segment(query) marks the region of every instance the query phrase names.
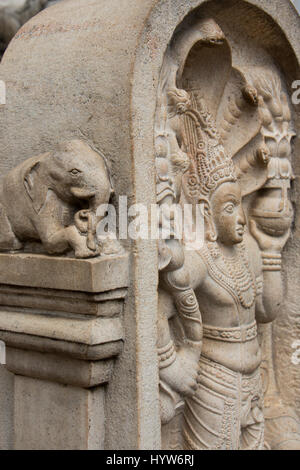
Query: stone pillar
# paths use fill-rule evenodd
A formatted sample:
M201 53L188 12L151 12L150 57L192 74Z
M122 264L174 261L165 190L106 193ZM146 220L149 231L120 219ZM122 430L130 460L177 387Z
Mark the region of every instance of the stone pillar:
M0 302L2 306L0 313L0 339L6 343L6 355L7 369L15 375L14 388L14 449L103 449L105 440L105 404L106 386L110 380L114 365L114 360L122 350L123 340L122 311L128 283L128 259L126 255L89 260L66 259L37 255L1 254L0 258L1 272Z

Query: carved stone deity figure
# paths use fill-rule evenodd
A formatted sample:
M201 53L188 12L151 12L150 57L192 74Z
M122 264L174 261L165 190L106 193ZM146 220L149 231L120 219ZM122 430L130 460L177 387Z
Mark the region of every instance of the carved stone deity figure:
M261 449L264 444L263 421L263 397L260 373L261 354L257 336L257 323L266 323L272 321L280 310L282 291L280 270L281 266L281 251L289 235L289 228L279 237L273 237L262 232L252 221L250 234L246 229L246 218L242 204L241 189L236 177L231 158L227 157L222 146L217 142L208 141L206 145L207 152L203 153L201 181L204 181L201 190L204 198L207 231L203 248L197 252L198 256L193 262L197 272L195 279L197 296L200 306L204 324L204 338L196 393L186 401L184 414L183 435L186 449Z
M164 142L165 154L159 155L160 169L164 167L164 181L173 189L173 202L191 203L194 207L201 204L203 209L205 232L204 240L192 246L173 240L161 242L162 270L159 304L158 352L159 358L163 432L164 447L191 449L257 449L270 448L264 437L264 393L261 374L262 354L258 336L258 325L271 323L281 311L283 292L281 273L281 254L290 234L293 212L288 193L293 176L290 160L293 132L289 105L279 77L276 73L254 67L232 68L229 44L219 26L211 18L195 22L189 30L179 32L167 52L161 75L161 85L158 103L157 138ZM166 285L166 266L173 266L174 283ZM212 70L212 62L219 69L212 80L205 76L205 70ZM189 165L181 165L178 173L178 160L185 161L189 159ZM158 171L158 194L163 181ZM176 243L178 248L172 251L165 249ZM267 374L273 372L270 363ZM203 57L208 63L203 65Z

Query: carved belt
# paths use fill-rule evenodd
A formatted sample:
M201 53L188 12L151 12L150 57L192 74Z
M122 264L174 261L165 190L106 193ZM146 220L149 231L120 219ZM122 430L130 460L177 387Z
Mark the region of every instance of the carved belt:
M203 325L203 336L207 338L228 342L246 342L251 340L257 337L257 325L255 321L253 323L247 326L238 327L232 328L222 328L214 327L206 325Z

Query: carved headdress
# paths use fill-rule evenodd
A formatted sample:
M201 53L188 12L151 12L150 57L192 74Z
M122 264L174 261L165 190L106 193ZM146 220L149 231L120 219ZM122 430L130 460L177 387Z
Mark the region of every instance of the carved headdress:
M212 116L208 110L204 100L200 99L196 106L193 106L193 97L188 100L190 106L184 110L185 122L185 133L188 137L188 141L191 147L189 150L194 156L194 177L197 182L199 197L209 198L212 192L224 182L233 182L237 181L237 177L232 159L225 150L221 142L221 138L218 132ZM170 92L173 96L173 101L176 93L175 90ZM191 131L191 125L196 129L196 133ZM183 99L182 95L177 95L178 99ZM190 175L193 170L191 168Z
M294 134L291 128L291 116L288 100L282 88L281 79L274 68L267 74L264 67L260 70L253 65L236 63L233 67L231 48L223 32L213 19L206 18L196 20L193 26L187 30L179 31L168 51L162 68L157 111L157 130L159 135L164 134L168 140L173 140L180 151L186 153L190 162L188 170L182 177L181 201L196 204L203 197L210 198L212 192L225 181L239 181L243 196L249 195L264 186L274 172L271 168L280 163L280 170L276 171L276 177L285 177L289 180L292 174L289 163L291 151L291 140ZM283 160L277 163L276 156Z

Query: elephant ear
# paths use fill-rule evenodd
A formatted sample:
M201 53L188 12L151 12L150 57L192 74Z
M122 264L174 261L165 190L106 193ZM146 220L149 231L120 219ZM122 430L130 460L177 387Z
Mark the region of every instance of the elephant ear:
M43 179L39 173L40 165L41 164L39 161L35 161L26 171L23 178L25 189L30 199L31 199L33 208L36 213L39 213L44 205L45 204L48 191L48 187L47 182L43 180Z

